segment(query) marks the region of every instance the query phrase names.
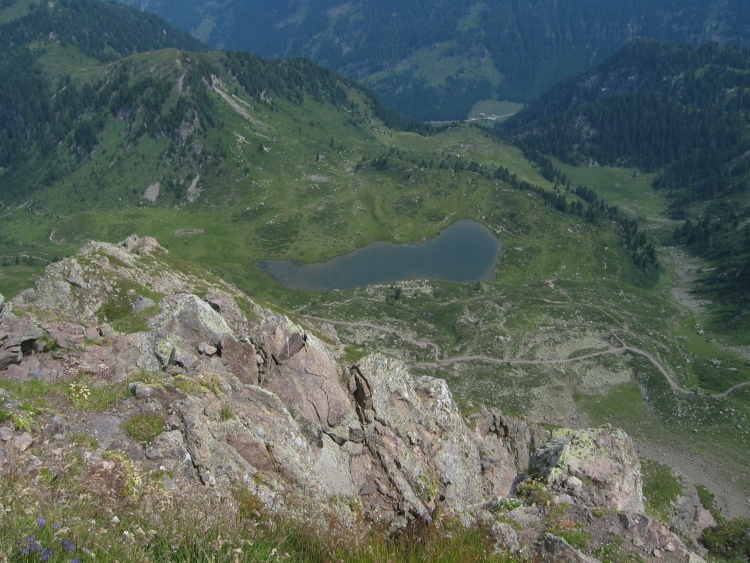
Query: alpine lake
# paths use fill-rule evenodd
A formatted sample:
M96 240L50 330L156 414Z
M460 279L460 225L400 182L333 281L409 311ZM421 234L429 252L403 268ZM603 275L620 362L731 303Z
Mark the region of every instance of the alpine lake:
M362 286L394 283L414 279L424 279L460 282L470 282L494 279L495 269L503 248L501 243L486 226L474 220L464 219L454 223L434 238L415 243L397 244L378 241L344 255L316 264L296 265L288 261L265 261L260 266L287 288L316 292L349 289Z

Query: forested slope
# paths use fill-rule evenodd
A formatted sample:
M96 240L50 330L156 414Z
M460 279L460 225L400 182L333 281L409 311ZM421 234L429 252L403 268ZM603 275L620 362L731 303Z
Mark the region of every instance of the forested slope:
M726 298L727 306L722 317L729 323L746 322L750 300L750 229L748 223L750 194L750 49L706 44L699 48L649 40L637 40L630 43L614 56L589 72L566 80L502 126L501 130L529 150L552 155L568 163L625 166L648 172L658 172L653 187L668 196L670 216L687 221L674 233L674 242L687 244L691 249L717 265L717 270L706 275L705 288Z
M50 157L61 142L75 153L82 154L90 151L103 124L96 110L121 87L123 78L105 83L73 84L68 71L56 77L45 71L40 60L51 50L73 49L79 59L92 66L136 53L169 47L193 50L205 49L202 44L185 33L171 27L158 17L140 14L135 10L112 3L103 3L96 0L61 0L55 3L29 4L23 11L24 3L6 1L0 7L0 168L0 198L10 196L9 191L17 192L29 189L29 183L19 181L11 175L32 160ZM56 163L52 159L44 164L42 183L52 181L58 174Z
M338 0L316 0L272 2L265 0L210 2L202 0L123 0L128 3L156 13L218 48L247 49L265 56L304 55L356 79L367 81L388 104L411 117L427 119L464 119L475 101L492 97L530 102L561 78L581 72L612 54L630 38L644 36L697 44L709 41L746 44L750 38L750 15L743 0L609 0L520 1L438 0L407 2L364 0L344 3Z

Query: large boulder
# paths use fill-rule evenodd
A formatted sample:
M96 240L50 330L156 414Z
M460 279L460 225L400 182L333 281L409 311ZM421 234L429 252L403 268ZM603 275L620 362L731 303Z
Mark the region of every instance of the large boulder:
M566 493L593 507L608 507L621 511L644 512L640 463L631 439L621 430L606 425L600 428L583 430L559 429L554 431L550 440L539 449L534 460L534 469L545 477L548 485L554 490Z

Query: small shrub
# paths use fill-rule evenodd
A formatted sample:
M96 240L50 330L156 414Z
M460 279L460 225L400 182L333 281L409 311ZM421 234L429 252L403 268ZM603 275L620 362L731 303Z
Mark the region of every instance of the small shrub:
M38 428L38 423L30 415L26 415L19 413L11 413L11 419L15 427L18 431L25 432L32 432Z
M234 499L237 504L240 517L245 520L250 520L258 518L263 514L264 514L265 508L259 497L247 487L241 486L233 490L233 495Z
M234 418L234 414L231 408L225 406L221 408L220 413L220 417L222 421L226 421L230 420Z
M182 391L188 395L195 395L202 394L205 390L199 381L182 375L178 375L173 378L171 382L174 386L176 388Z
M701 543L707 548L712 555L723 557L732 562L737 562L750 561L750 518L740 517L722 523L714 527L708 528L704 531L700 539Z
M490 510L493 514L500 514L510 512L524 505L524 503L519 499L515 497L507 497L498 500L498 501L493 503Z
M164 424L164 419L162 415L151 413L145 413L132 416L123 424L123 428L128 435L139 442L151 443L156 437L162 433Z
M81 432L69 432L67 435L67 439L69 443L83 448L94 449L98 447L98 442L96 438L92 435Z
M81 382L74 382L69 385L68 395L72 402L75 409L84 410L88 407L91 393L89 387L85 384Z
M553 494L549 490L547 486L541 479L535 478L527 479L518 485L518 497L522 498L529 504L538 504L544 506L549 506L553 498Z
M77 380L69 384L63 391L71 401L74 409L78 410L93 411L103 411L119 401L125 399L128 395L128 390L126 385L118 383L116 384L97 384L91 380L88 376L81 375Z
M0 422L4 422L11 419L11 413L5 409L0 408Z
M440 482L439 478L436 472L431 469L427 469L420 474L418 478L417 491L418 496L428 501L436 498L439 492Z

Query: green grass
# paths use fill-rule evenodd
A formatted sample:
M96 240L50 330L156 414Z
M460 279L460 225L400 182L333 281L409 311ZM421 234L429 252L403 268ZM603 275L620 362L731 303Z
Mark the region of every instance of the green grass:
M126 433L136 441L144 443L151 443L157 436L161 434L164 428L164 419L163 415L155 413L144 413L131 416L128 420L124 422L122 426Z
M573 186L584 185L592 188L609 203L618 205L624 210L628 211L635 217L661 217L666 207L667 200L658 194L650 187L655 174L643 174L633 169L593 166L584 166L574 167L553 159L554 164L567 176Z
M712 514L717 523L723 522L724 518L719 511L716 505L715 495L708 490L703 484L696 484L696 491L702 506Z
M644 458L641 463L643 478L643 490L646 501L646 513L665 523L670 523L672 511L675 502L683 492L684 486L681 480L677 477L669 466Z
M496 69L491 57L484 53L481 59L469 59L464 56L457 56L448 54L456 47L451 43L439 44L436 48L430 47L417 50L408 58L402 60L391 70L378 72L367 77L366 81L368 85L377 87L379 82L388 80L395 73L407 71L424 79L432 86L441 86L445 84L447 78L458 75L468 78L488 77L495 87L502 81L502 77Z
M18 0L8 7L0 10L0 23L6 23L24 16L29 12L32 5L35 4L34 0Z
M319 528L267 513L251 490L239 489L232 499L194 491L187 497L177 489L168 492L158 481L158 474L145 473L123 456L115 454L108 456L109 466L103 469L99 464L87 464L75 448L65 447L58 449L49 466L35 475L11 471L0 483L0 501L5 509L0 514L0 557L15 561L35 561L47 549L50 562L69 562L72 558L153 563L173 560L189 563L259 562L280 559L298 562L337 561L362 563L384 561L424 562L515 561L509 556L494 554L492 536L481 526L465 527L456 521L439 519L432 525L406 530L402 534L390 535L381 527L358 524L361 533L355 533L332 514Z
M478 117L483 113L488 117L493 115L497 117L497 121L503 121L512 115L519 112L524 108L524 104L506 101L488 100L478 102L474 105L469 113L469 117Z

